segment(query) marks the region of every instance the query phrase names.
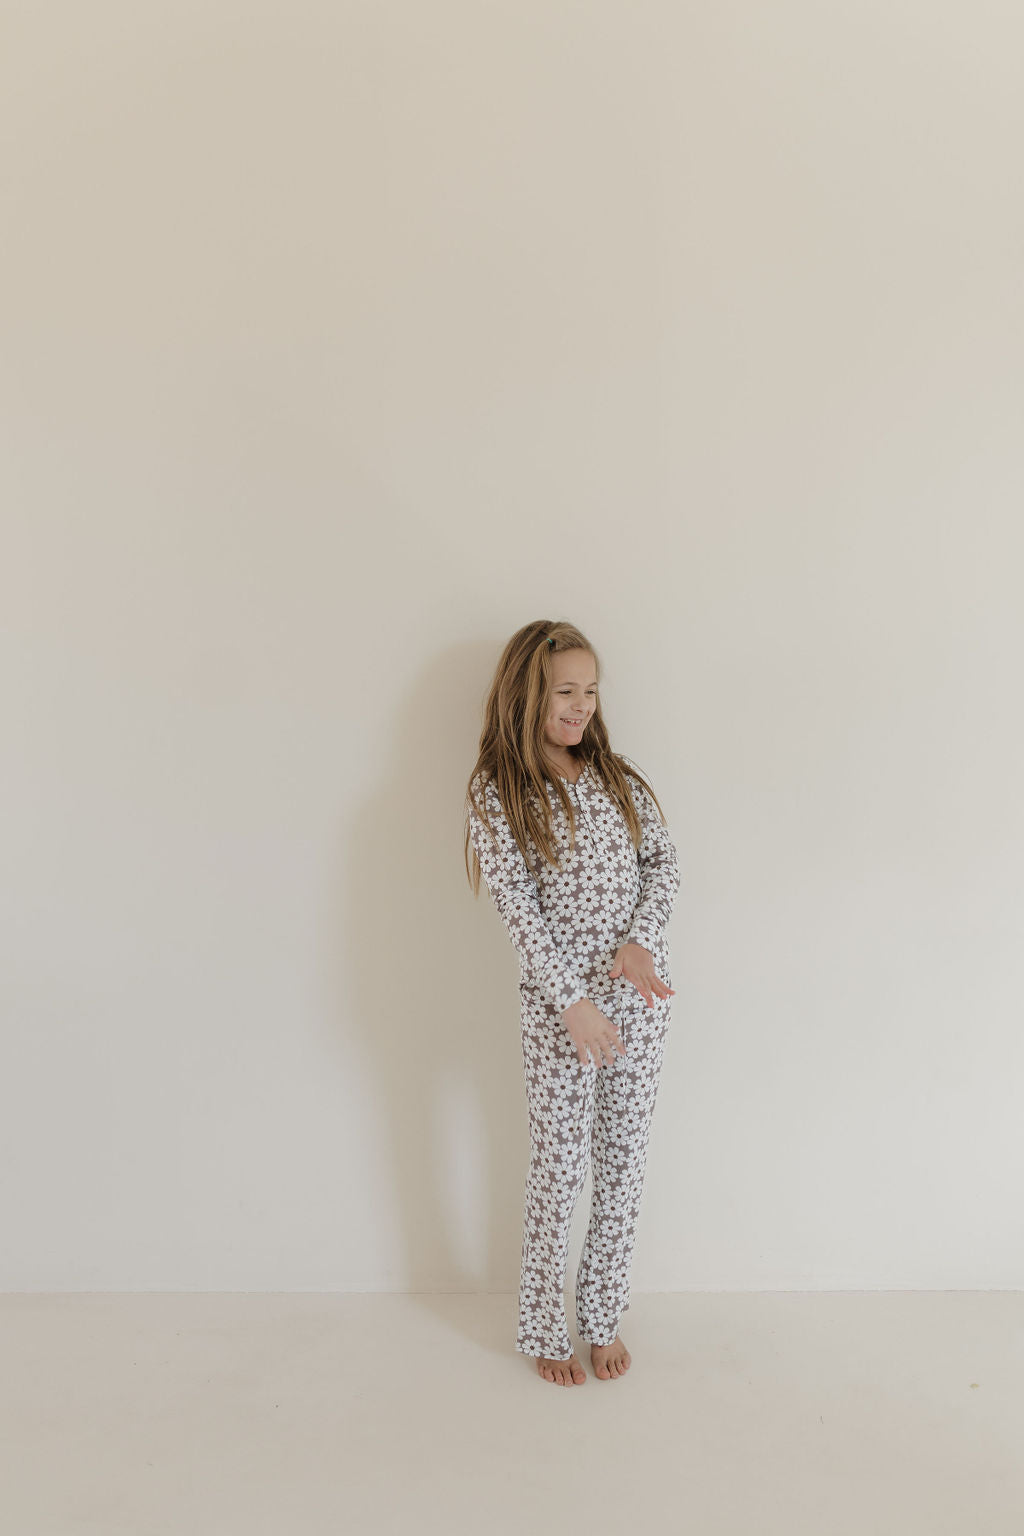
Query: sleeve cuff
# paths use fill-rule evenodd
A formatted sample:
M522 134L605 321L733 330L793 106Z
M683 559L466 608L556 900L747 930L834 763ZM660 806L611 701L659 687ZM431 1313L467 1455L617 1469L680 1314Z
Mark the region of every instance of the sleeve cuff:
M579 978L560 973L550 974L544 979L544 988L556 1009L561 1013L587 995L586 988Z
M662 941L663 933L661 926L653 922L638 922L632 927L626 937L626 942L632 942L645 948L653 954Z

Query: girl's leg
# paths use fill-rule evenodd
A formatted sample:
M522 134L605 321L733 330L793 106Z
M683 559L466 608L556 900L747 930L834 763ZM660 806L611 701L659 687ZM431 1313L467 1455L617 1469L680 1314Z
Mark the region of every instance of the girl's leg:
M646 1154L669 1020L671 999L656 999L653 1010L638 995L638 1004L625 1009L619 1026L626 1052L597 1073L591 1152L593 1187L591 1214L576 1278L576 1321L582 1338L604 1346L615 1341L621 1316L629 1307L631 1262L646 1168Z
M571 1219L587 1173L593 1116L595 1065L582 1066L559 1014L544 1001L522 993L522 1043L530 1129L530 1160L525 1191L517 1350L527 1355L566 1360L573 1354L565 1312L564 1291Z

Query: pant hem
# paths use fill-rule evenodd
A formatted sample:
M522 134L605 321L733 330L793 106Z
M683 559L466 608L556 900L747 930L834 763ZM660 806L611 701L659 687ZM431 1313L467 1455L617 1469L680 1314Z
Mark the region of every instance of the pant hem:
M521 1343L517 1342L515 1346L516 1351L533 1358L545 1358L562 1361L568 1361L576 1351L570 1349L569 1355L561 1355L545 1349L532 1349L524 1347Z
M579 1335L585 1342L598 1344L599 1347L604 1347L613 1342L618 1335L623 1316L629 1309L629 1302L621 1310L611 1338L606 1341L594 1338L587 1330L587 1326L577 1317L577 1331Z

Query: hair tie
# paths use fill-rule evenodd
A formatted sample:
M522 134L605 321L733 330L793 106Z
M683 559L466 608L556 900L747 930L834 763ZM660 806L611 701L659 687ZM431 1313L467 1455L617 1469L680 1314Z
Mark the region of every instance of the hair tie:
M555 642L552 636L547 637L549 645L553 646Z

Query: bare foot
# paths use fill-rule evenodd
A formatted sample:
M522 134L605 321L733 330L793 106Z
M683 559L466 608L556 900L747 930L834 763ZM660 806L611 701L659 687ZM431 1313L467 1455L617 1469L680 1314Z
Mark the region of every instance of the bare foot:
M616 1335L615 1341L608 1345L591 1344L591 1356L596 1375L601 1379L609 1379L625 1374L631 1363L631 1357L620 1336Z
M586 1383L586 1373L575 1353L567 1360L539 1357L537 1369L543 1379L566 1386Z

